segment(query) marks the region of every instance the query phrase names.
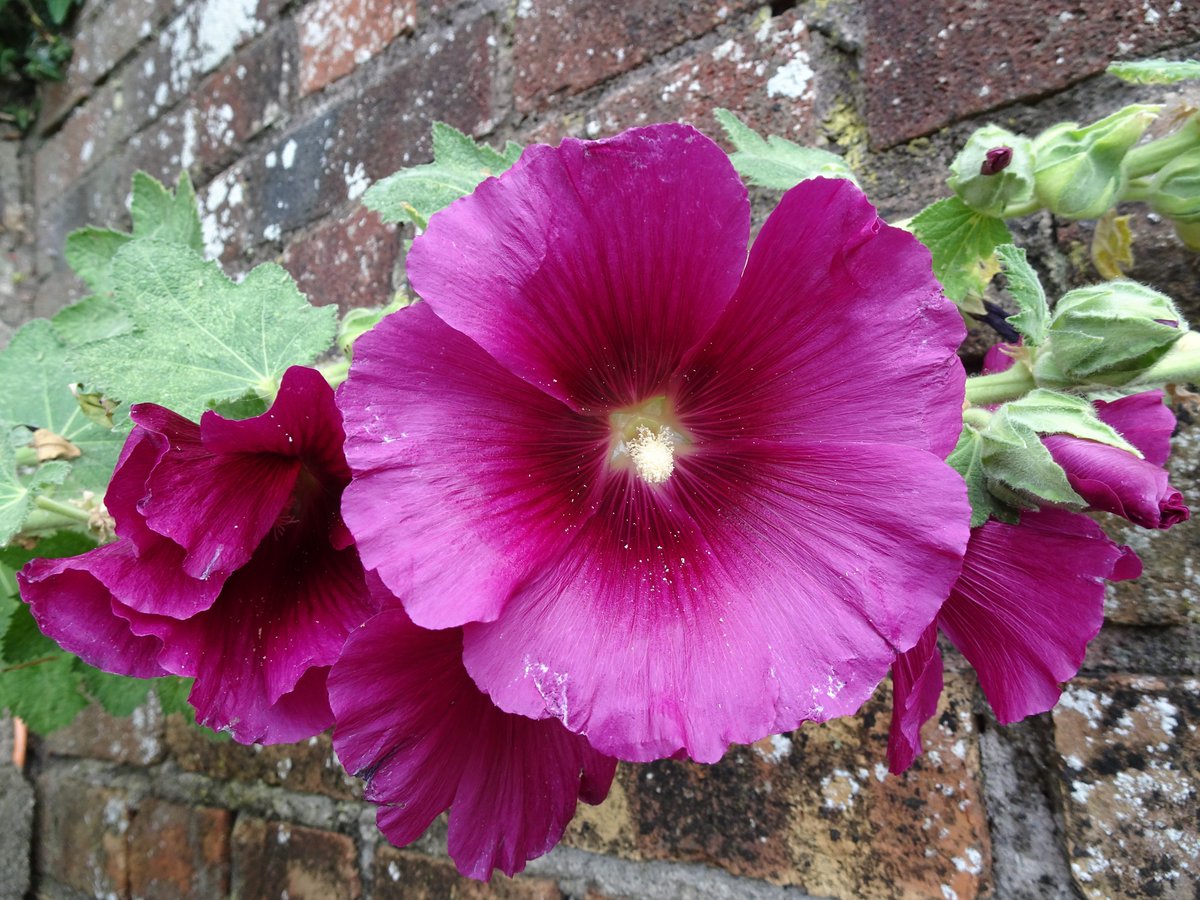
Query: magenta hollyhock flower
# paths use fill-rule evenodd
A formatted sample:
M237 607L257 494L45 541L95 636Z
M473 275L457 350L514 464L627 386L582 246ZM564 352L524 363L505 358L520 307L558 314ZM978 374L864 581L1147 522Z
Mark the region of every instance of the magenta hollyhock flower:
M1093 402L1099 419L1112 427L1143 454L1142 458L1116 447L1064 434L1046 435L1043 442L1057 463L1063 468L1072 487L1087 503L1090 510L1114 513L1142 527L1166 529L1190 518L1190 512L1179 491L1171 486L1164 466L1170 453L1170 438L1175 426L1175 416L1164 404L1162 391L1152 390L1109 402L1098 400ZM1005 351L1012 345L998 344L989 350L984 361L984 373L1004 371L1015 362Z
M1064 470L1073 489L1086 500L1090 509L1113 513L1143 527L1165 529L1191 517L1179 491L1171 486L1164 466L1169 454L1169 440L1175 425L1175 416L1162 402L1163 392L1154 390L1110 401L1094 401L1098 417L1117 431L1144 455L1141 459L1119 448L1067 435L1048 435L1042 439L1055 460Z
M378 825L391 842L402 847L419 837L437 815L449 808L448 850L463 874L486 881L496 867L510 876L557 844L580 799L595 805L606 797L617 765L553 719L535 720L500 711L476 686L462 665L462 628L428 631L413 624L401 606L369 575L383 610L352 633L329 677L330 700L335 714L334 747L345 769L367 779L366 798L379 804Z
M909 234L886 225L849 181L814 179L789 190L763 227L747 260L749 209L746 191L723 151L690 126L662 125L629 131L610 140L530 147L516 166L434 217L407 257L410 283L425 302L385 319L357 343L350 377L339 393L354 479L342 507L363 556L422 628L463 628L463 663L474 681L500 709L535 719L553 717L605 754L636 761L684 754L701 761L716 761L728 746L855 711L929 624L957 575L968 532L964 484L942 461L960 433L964 375L955 353L964 328L931 274L928 252ZM878 346L900 348L880 363Z
M273 407L259 417L234 422L209 411L198 425L160 406L139 403L130 410L135 426L123 450L105 499L120 540L73 558L33 560L18 576L22 594L42 630L66 649L105 671L145 677L173 674L196 678L190 697L200 723L230 732L238 742L292 742L320 732L332 724L325 679L349 632L372 613L361 564L339 512L340 496L351 475L341 450L343 431L331 389L318 372L294 366L286 372Z
M888 748L889 766L894 774L906 770L921 749L919 726L934 714L942 686L942 662L935 638L938 628L975 668L984 693L999 722L1006 724L1052 708L1061 694L1061 683L1074 676L1082 664L1088 643L1100 630L1103 620L1104 582L1137 578L1142 564L1130 549L1113 543L1093 520L1082 514L1049 508L1036 512L1025 512L1016 526L991 520L973 529L960 576L936 620L913 648L900 656L893 669L893 714Z

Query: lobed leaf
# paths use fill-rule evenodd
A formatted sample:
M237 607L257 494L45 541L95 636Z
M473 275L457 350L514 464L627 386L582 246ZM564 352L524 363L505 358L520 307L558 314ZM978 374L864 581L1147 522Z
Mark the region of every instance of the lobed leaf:
M778 136L762 137L743 123L728 109L715 109L714 115L737 151L730 155L735 169L752 184L769 189L787 190L804 180L815 177L843 178L854 181L853 173L842 157L828 151L801 146Z
M1000 245L1012 242L1012 236L1001 219L975 212L956 196L936 202L918 213L911 222L913 233L931 251L933 271L948 297L966 311L983 313L980 301L991 278L997 270L996 251Z
M29 432L42 427L71 442L81 451L81 456L70 464L70 480L66 490L78 493L86 490L102 495L106 488L125 436L88 419L71 390L72 385L80 380L80 373L68 362L69 350L49 321L35 318L18 330L0 356L0 384L21 387L0 393L0 421L21 427ZM7 477L0 471L0 480Z
M1107 72L1125 81L1140 84L1167 84L1187 80L1200 78L1200 61L1194 60L1173 61L1164 59L1113 62L1107 68Z
M1028 345L1037 346L1045 339L1049 321L1049 306L1039 278L1027 261L1025 250L1012 244L1004 244L997 248L996 253L1007 280L1008 289L1020 308L1020 312L1008 318L1008 323L1024 336Z
M127 402L153 401L194 419L217 403L239 400L249 394L272 395L284 370L293 365L308 365L330 348L336 329L336 308L311 306L284 269L274 264L259 265L238 284L226 277L217 264L180 245L153 239L138 239L119 251L113 262L114 296L135 326L130 334L95 341L77 348L75 358L83 381Z
M518 160L523 148L511 140L501 152L477 143L468 136L444 123L435 122L433 126L433 162L403 169L379 181L368 189L363 198L364 205L378 213L388 222L410 221L423 230L432 215L448 206L455 200L472 192L485 178L498 175L510 168Z

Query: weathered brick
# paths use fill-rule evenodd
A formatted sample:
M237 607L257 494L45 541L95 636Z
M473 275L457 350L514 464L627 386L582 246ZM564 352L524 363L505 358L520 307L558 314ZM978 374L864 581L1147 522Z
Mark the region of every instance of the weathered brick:
M1193 897L1200 889L1200 835L1196 815L1200 797L1200 692L1200 681L1116 675L1106 680L1078 679L1069 686L1054 713L1056 747L1061 758L1067 839L1075 885L1088 897Z
M520 875L512 880L498 873L486 884L460 876L451 861L435 859L384 845L376 852L374 866L374 897L379 900L482 900L561 900L564 896L556 884L549 879Z
M527 112L545 108L562 97L572 95L639 66L649 58L708 31L735 14L758 5L754 0L731 0L718 4L697 4L679 0L647 0L641 3L615 4L593 0L521 0L517 3L514 31L514 90L518 111Z
M150 38L154 29L172 13L182 7L187 0L108 0L102 4L92 4L76 27L72 45L72 56L65 81L49 83L42 94L43 103L37 126L38 133L45 133L58 123L71 108L90 93L93 85L103 79L144 40Z
M1018 100L1042 96L1098 73L1114 58L1144 57L1194 39L1200 32L1200 4L1106 0L1085 4L983 4L968 0L936 0L920 3L898 3L893 0L869 0L866 5L867 31L864 55L867 118L872 146L885 147L929 133L953 121Z
M311 0L295 15L300 50L299 81L301 95L312 93L348 74L361 64L375 56L400 34L413 31L416 21L416 0Z
M230 830L233 815L227 810L202 807L196 808L150 798L140 803L129 830L129 878L131 895L142 900L172 900L179 897L215 897L228 895L230 872Z
M362 211L345 217L335 217L289 243L281 262L296 280L300 288L314 304L336 303L343 312L349 308L384 305L390 301L394 293L393 274L400 252L400 238L396 225L384 224L374 212Z
M102 759L137 765L145 765L158 761L164 753L164 717L156 701L149 701L137 708L129 717L118 717L107 714L100 706L94 704L79 714L71 725L45 736L44 745L49 752L56 755Z
M904 777L888 775L884 755L891 704L884 691L859 715L732 750L720 763L708 767L665 761L635 768L621 767L611 797L598 808L582 806L564 841L567 845L626 858L695 861L719 866L732 873L799 887L818 896L857 897L943 896L943 885L960 897L976 897L989 884L990 846L982 798L977 740L972 713L972 690L960 675L949 675L939 714L923 731L927 751Z
M433 32L393 69L380 73L375 86L354 94L274 141L215 180L237 181L239 191L213 183L207 210L213 221L206 220L206 241L211 235L210 252L224 246L223 259L229 261L240 252L231 243L246 242L241 249L263 242L277 242L361 196L370 182L428 158L431 121L442 120L473 134L491 127L496 21L489 15L462 25ZM235 196L241 209L229 210L230 198Z
M129 860L126 835L130 825L130 809L127 794L123 791L94 787L80 781L60 769L42 773L36 783L38 817L35 863L39 876L52 878L58 883L93 896L127 896L129 881Z
M183 770L205 774L216 779L257 782L301 792L321 794L338 799L356 799L362 796L360 784L342 769L336 758L328 734L322 734L300 743L262 746L215 740L203 731L184 722L180 716L170 716L167 721L166 741L169 754Z
M293 29L281 26L237 54L209 77L180 105L129 141L129 153L136 167L173 183L181 169L188 169L196 180L231 164L243 150L246 142L282 118L294 93L295 46Z
M107 84L70 115L59 130L37 150L34 156L34 193L37 206L43 207L67 191L81 175L110 153L131 130L123 89L119 81Z
M810 34L794 11L778 17L743 21L744 28L711 47L661 69L652 69L601 98L587 113L582 130L589 136L611 134L631 126L671 120L688 121L715 137L723 134L711 112L720 107L734 110L758 130L787 136L801 143L811 142L814 135L815 74L810 64Z
M245 43L265 30L283 0L197 0L186 5L181 13L160 32L156 41L145 49L123 69L125 100L131 111L132 126L127 134L138 130L190 93L203 77L217 68Z
M353 900L361 895L362 887L357 868L355 843L343 835L281 822L275 822L241 815L234 828L232 842L232 895L248 898L286 897L290 900Z

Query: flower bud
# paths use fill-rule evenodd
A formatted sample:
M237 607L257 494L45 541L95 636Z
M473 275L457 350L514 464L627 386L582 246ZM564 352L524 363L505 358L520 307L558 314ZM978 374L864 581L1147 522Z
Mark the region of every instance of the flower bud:
M1049 328L1049 349L1058 370L1078 383L1096 382L1121 384L1132 379L1159 359L1187 329L1187 323L1167 296L1132 281L1117 280L1071 291L1058 300Z
M1032 200L1034 183L1032 143L1029 139L1012 133L998 126L989 125L975 131L951 164L951 175L947 182L964 203L976 211L987 215L1002 216L1006 207L1023 204Z
M1152 208L1160 214L1177 222L1194 224L1200 222L1200 147L1195 147L1165 165L1152 179L1147 199Z
M1034 139L1035 169L1035 187L1037 198L1053 213L1068 218L1097 218L1116 202L1124 181L1121 163L1126 154L1157 115L1158 106L1132 105L1082 129L1074 123L1065 123L1052 127Z

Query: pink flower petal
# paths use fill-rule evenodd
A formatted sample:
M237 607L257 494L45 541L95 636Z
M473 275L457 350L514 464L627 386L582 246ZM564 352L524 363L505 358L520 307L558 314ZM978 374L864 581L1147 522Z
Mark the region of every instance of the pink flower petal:
M1107 402L1101 400L1095 401L1096 413L1101 420L1115 429L1141 452L1149 463L1159 466L1165 465L1170 453L1170 441L1176 422L1174 414L1163 402L1163 391L1153 390Z
M1136 558L1127 549L1118 546L1087 516L1049 508L1035 513L1024 513L1018 526L991 521L973 530L960 577L937 620L944 633L976 669L983 691L1001 723L1009 723L1052 708L1061 694L1060 683L1074 676L1082 663L1088 642L1098 633L1103 620L1104 580L1137 576Z
M965 333L961 318L932 275L928 251L909 233L885 225L865 197L847 180L812 179L787 192L756 239L739 289L705 346L684 367L678 405L686 421L712 435L741 435L749 428L760 437L798 441L851 440L905 444L946 456L957 442L966 374L955 353Z
M120 564L134 553L132 542L120 541L78 556L62 559L35 559L17 574L21 594L42 631L62 647L92 665L113 673L145 678L169 674L157 661L162 642L154 637L138 637L131 630L128 618L119 614L120 605L92 570Z
M887 672L896 652L911 647L930 623L958 573L968 514L962 481L933 456L911 448L856 444L792 446L737 441L680 458L678 472L656 492L628 477L615 476L562 558L521 585L496 622L465 627L465 666L503 709L533 717L554 716L607 754L638 761L684 753L698 761L715 762L733 741L741 743L855 711Z
M1067 435L1050 435L1043 438L1043 442L1055 460L1064 470L1072 487L1087 503L1089 509L1114 513L1144 528L1168 528L1191 517L1179 491L1169 485L1167 472L1161 466L1119 448Z
M937 645L938 628L935 623L927 629L914 647L898 656L892 668L893 698L893 709L888 742L889 770L894 774L900 774L909 768L916 756L923 752L920 731L923 724L935 714L943 686L943 668L941 655Z
M352 634L328 681L335 718L334 745L343 766L368 780L366 797L379 804L378 825L392 842L402 846L416 839L439 813L449 808L449 850L462 874L485 881L496 868L511 876L525 867L526 861L548 852L560 838L580 799L596 803L607 794L616 763L591 749L584 738L571 734L554 721L536 721L501 712L477 689L461 665L461 630L427 631L414 625L400 608L383 611Z
M333 724L324 693L324 672L337 659L347 634L372 614L360 561L354 548L335 550L325 529L329 515L309 514L269 535L246 565L230 576L213 607L185 621L163 620L159 626L164 646L161 659L167 668L197 677L190 698L200 723L218 730L228 730L238 742L278 743L304 739Z
M534 146L526 150L520 165L435 216L408 256L409 281L441 319L479 344L505 368L580 411L600 405L620 406L639 401L662 384L683 356L706 335L731 297L744 264L749 230L749 208L745 189L724 152L689 125L655 125L594 143L565 139L559 147Z
M586 418L507 372L469 339L445 325L425 303L388 317L356 343L353 373L338 395L346 416L346 454L357 475L343 496L343 510L367 569L375 569L421 626L439 628L496 618L512 590L532 571L559 555L580 518L586 516L586 485L597 480L607 447L607 421ZM409 373L398 383L396 371Z

